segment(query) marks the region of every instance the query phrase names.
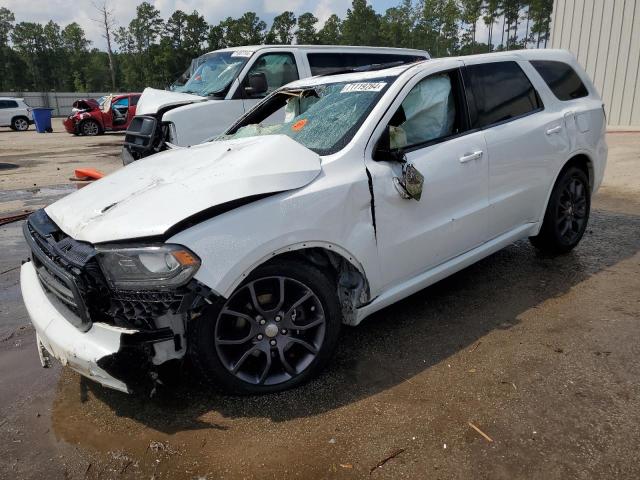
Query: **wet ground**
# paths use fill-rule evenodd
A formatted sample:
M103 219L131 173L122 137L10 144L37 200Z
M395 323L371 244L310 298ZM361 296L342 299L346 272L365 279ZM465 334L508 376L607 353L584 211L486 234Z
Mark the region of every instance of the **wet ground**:
M640 412L640 134L617 134L609 136L610 162L603 188L594 200L592 218L585 239L573 253L556 259L542 256L522 241L370 318L358 328L345 328L337 357L325 375L301 388L281 394L249 398L231 397L197 386L187 373L179 384L161 390L152 398L133 397L105 389L65 369L40 370L33 338L19 295L17 264L26 255L18 223L0 227L0 262L0 478L505 478L565 479L570 478L640 478Z
M61 119L56 118L52 120L53 133L38 134L33 126L26 132L16 132L6 128L0 128L0 216L11 215L43 206L83 185L83 183L69 182L76 168L86 167L95 168L105 173L109 173L122 166L119 156L124 133L109 133L94 137L73 136L65 131Z

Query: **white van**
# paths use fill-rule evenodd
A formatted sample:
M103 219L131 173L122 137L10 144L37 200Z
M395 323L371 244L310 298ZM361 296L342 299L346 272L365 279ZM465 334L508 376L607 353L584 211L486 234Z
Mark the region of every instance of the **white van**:
M372 65L387 65L412 63L430 58L428 53L422 50L371 47L278 45L261 45L222 49L208 53L193 60L189 69L167 90L146 88L137 106L136 116L128 128L122 153L124 165L167 148L165 142L180 146L189 146L201 143L220 134L231 124L269 94L287 83L307 77L355 70ZM271 123L278 123L284 119L274 117Z

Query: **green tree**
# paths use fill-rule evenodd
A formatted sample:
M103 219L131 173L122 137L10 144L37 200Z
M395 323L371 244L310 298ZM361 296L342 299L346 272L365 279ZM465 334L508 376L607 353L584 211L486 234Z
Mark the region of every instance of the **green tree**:
M237 19L227 18L223 23L223 27L225 31L225 44L228 46L238 46L259 44L263 43L265 37L266 23L259 18L255 12L246 12L243 16Z
M468 27L463 37L463 41L466 53L476 53L476 34L477 24L482 14L482 8L484 1L482 0L461 0L461 21Z
M293 12L289 11L286 11L274 18L271 28L266 36L265 42L268 44L291 44L294 37L294 29L296 25L296 18Z
M342 35L342 23L340 19L336 14L332 14L327 20L323 26L318 33L318 43L325 45L336 45L341 43Z
M531 11L530 15L533 22L530 35L531 41L536 43L536 48L540 48L541 44L545 49L549 38L550 29L551 15L553 7L553 0L532 0L529 2Z
M342 24L342 43L349 45L381 45L381 36L380 32L381 18L370 5L367 4L366 0L353 0L352 4L352 8L348 9L345 19Z
M483 18L484 23L488 28L488 50L489 52L493 50L494 39L493 38L493 29L494 25L498 19L502 15L501 6L501 0L487 0L483 8L484 13Z
M316 30L316 24L318 23L318 19L310 11L299 15L297 24L298 28L295 32L296 42L300 45L316 44L318 41L318 33Z
M7 46L9 37L13 29L13 25L15 21L15 17L13 12L8 9L4 7L0 7L0 48Z
M411 0L403 0L399 6L387 9L381 20L381 33L383 41L383 45L394 47L413 47L413 36L415 24L415 17Z
M29 79L28 86L34 90L51 88L45 81L41 74L45 67L42 60L45 55L45 49L46 43L43 26L41 24L30 22L21 22L16 24L11 33L11 40L16 51L23 59L27 67L27 76Z

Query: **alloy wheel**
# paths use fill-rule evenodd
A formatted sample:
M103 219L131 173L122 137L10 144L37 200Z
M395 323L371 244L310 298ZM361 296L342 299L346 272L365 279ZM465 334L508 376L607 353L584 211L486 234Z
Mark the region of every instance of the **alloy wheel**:
M15 127L17 131L25 131L27 130L29 125L27 121L27 120L21 118L14 121L14 127Z
M93 136L98 135L99 131L99 128L96 122L90 121L83 123L82 128L83 134L87 136Z
M223 366L238 379L253 385L276 385L291 380L306 370L318 355L324 342L326 322L324 310L318 296L308 287L299 281L288 277L276 276L256 279L240 287L227 301L217 317L214 335L216 353Z
M559 237L568 244L572 243L581 235L587 220L587 186L578 178L572 177L565 186L560 195L557 207L556 218L556 227Z

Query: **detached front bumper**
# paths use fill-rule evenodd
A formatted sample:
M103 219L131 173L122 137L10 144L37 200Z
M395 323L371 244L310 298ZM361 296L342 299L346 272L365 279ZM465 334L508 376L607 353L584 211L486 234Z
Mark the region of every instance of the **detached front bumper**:
M73 326L66 317L75 315L56 298L45 291L40 282L32 262L26 262L21 269L21 287L23 299L31 321L38 335L38 349L44 348L50 355L79 373L105 386L128 393L131 391L124 382L112 376L99 366L98 362L107 357L113 358L120 350L122 345L127 343L127 337L136 334L137 330L121 328L101 323L94 323L88 331L82 332Z

